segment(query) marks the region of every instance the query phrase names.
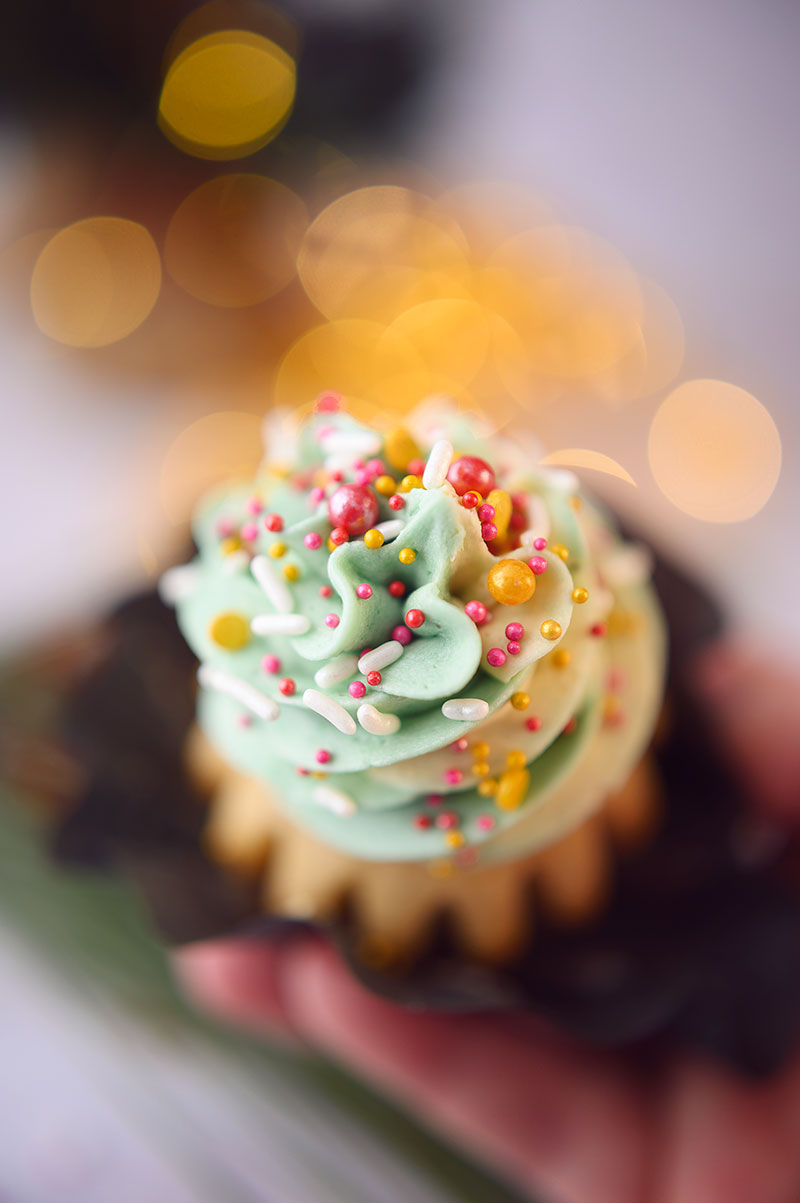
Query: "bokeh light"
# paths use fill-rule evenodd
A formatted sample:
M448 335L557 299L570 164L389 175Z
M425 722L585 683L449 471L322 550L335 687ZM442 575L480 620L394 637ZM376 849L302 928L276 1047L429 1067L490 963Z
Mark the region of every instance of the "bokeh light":
M170 445L162 461L159 484L159 501L168 520L175 524L182 524L200 496L207 490L227 480L252 476L262 457L262 418L255 414L230 410L206 415L186 426Z
M308 218L305 204L285 185L256 174L236 173L212 179L194 190L178 207L169 225L164 246L165 265L171 277L189 294L209 304L233 308L257 304L281 291L295 275L295 258Z
M187 153L206 159L232 159L251 153L264 145L278 133L288 118L295 97L296 71L294 59L278 44L259 33L246 29L225 29L202 35L179 52L168 68L159 103L159 125L166 136Z
M622 465L612 458L600 452L586 448L570 448L551 452L539 462L544 466L557 466L592 470L613 476L631 485L637 484L633 478Z
M664 400L653 418L649 434L648 451L651 470L658 485L673 504L690 515L709 522L724 523L742 521L755 515L767 502L777 482L781 465L781 439L767 408L744 390L719 380L703 379L683 383Z
M161 284L161 263L158 250L148 230L138 223L117 217L104 216L87 218L61 230L47 242L36 260L31 279L31 304L35 320L42 332L58 342L75 347L98 347L113 343L132 333L150 314L159 295Z

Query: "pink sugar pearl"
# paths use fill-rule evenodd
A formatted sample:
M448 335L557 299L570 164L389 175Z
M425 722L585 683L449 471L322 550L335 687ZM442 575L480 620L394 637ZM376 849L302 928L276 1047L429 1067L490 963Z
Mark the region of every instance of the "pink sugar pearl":
M317 763L324 764L328 763L332 758L331 752L326 749L318 749L315 754L315 759Z
M392 639L404 646L408 645L412 639L412 632L404 625L397 625L392 631L391 635Z
M245 507L247 512L252 515L258 515L262 509L262 504L260 499L254 496L248 499Z
M541 551L545 549L547 545L547 539L539 537L534 540L533 546L537 551Z
M278 657L273 654L267 654L262 658L261 665L264 672L272 674L279 672L281 667L281 663Z
M547 568L547 562L542 556L533 556L528 562L528 566L535 575L541 575Z
M485 605L481 601L473 600L467 603L465 607L465 612L469 618L473 620L478 626L487 620L488 615L488 611Z
M478 518L483 522L490 522L494 519L496 514L495 507L489 504L482 504L477 511Z
M330 613L325 616L324 622L326 626L333 629L339 626L340 618L336 613Z
M367 461L365 467L371 478L374 479L385 474L385 463L380 459L374 458Z
M252 523L247 523L242 526L240 532L242 538L246 541L252 541L256 539L258 535L258 529L256 525Z
M358 468L354 474L354 482L356 485L365 486L369 484L371 479L369 472L366 468Z
M222 518L217 521L216 528L218 536L223 538L232 535L235 529L233 521L227 518Z
M309 493L309 503L313 506L320 504L325 498L325 492L323 488L319 486L314 486Z
M461 752L466 751L469 745L468 741L466 737L462 737L451 743L451 749L454 751Z
M497 528L494 522L490 521L483 521L481 527L481 535L485 542L492 541L497 535Z
M487 661L491 666L496 667L502 666L506 661L506 653L499 648L491 648L486 657Z
M479 829L484 830L491 830L495 825L495 819L492 815L485 814L478 816L476 823Z
M365 600L371 598L373 593L372 587L369 584L363 583L356 586L356 594L360 599Z
M515 641L520 641L524 635L524 627L521 623L515 622L510 622L505 629L505 634L507 639Z
M454 785L460 784L463 778L463 774L461 770L456 768L452 768L445 771L444 778L447 784Z
M515 640L510 640L507 644L506 650L509 655L518 655L521 651L521 645L519 641Z
M326 598L330 597L332 595L333 591L331 586L327 584L322 584L324 585L320 586L319 593L321 597Z
M364 697L366 693L366 685L361 681L354 681L349 684L348 689L349 695L355 699L360 699Z
M309 532L304 538L304 545L310 550L318 550L322 545L322 536L315 532Z
M239 725L244 728L247 728L251 726L253 722L253 719L251 715L246 713L244 713L239 716L238 721Z
M442 811L436 817L435 821L437 828L444 830L452 829L459 825L459 818L456 812L452 811Z
M525 725L528 730L532 732L538 731L542 726L542 720L537 716L532 716L525 720Z

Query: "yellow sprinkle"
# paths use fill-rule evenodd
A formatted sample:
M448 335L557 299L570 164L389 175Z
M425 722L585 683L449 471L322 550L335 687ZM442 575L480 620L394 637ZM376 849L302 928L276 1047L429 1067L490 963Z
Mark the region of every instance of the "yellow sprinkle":
M491 771L489 763L485 761L476 761L473 766L473 771L476 776L481 777L485 777L489 775Z
M589 591L584 587L576 587L572 592L572 601L577 604L583 604L589 599Z
M245 616L237 612L230 611L218 614L211 620L208 630L209 638L219 646L230 651L236 651L246 646L250 639L250 630L249 623Z
M570 653L567 649L559 648L553 652L551 657L553 666L560 669L567 667L570 663L571 657Z
M398 487L398 492L402 493L406 493L416 488L423 488L421 477L414 475L408 475L403 477Z
M286 554L287 549L287 545L281 541L276 541L269 547L268 552L269 555L274 558L279 558Z
M445 840L448 845L453 848L460 848L465 842L465 837L460 831L451 831L446 834Z
M486 797L492 796L496 793L498 786L497 780L493 778L486 778L478 783L477 787L477 791L481 796Z
M509 768L501 774L495 796L495 803L501 810L515 810L520 806L528 791L531 776L526 768Z
M407 565L413 563L416 558L416 551L408 547L404 547L399 551L398 556L400 562Z
M232 535L223 539L220 544L220 550L223 555L229 555L238 550L242 547L242 539L238 536Z
M490 747L486 741L479 740L471 745L471 750L476 759L484 760L489 755Z
M381 475L375 481L374 487L379 494L386 496L392 495L396 490L396 482L394 478L388 475Z
M524 753L520 750L511 750L506 757L506 764L509 769L517 769L524 768L526 764L526 758Z
M556 544L550 544L548 548L552 553L556 555L564 561L566 561L569 557L569 550L564 545Z
M612 694L605 696L603 710L605 718L610 718L620 713L621 709L621 703L619 697Z
M289 563L283 566L283 573L286 579L293 583L298 580L300 576L300 571L297 565Z
M384 534L375 528L372 528L365 533L364 538L365 545L370 549L378 549L384 544Z
M393 469L399 471L404 470L410 461L416 458L420 458L420 449L408 431L401 426L388 431L384 441L384 457Z
M555 619L549 619L541 623L540 632L544 638L553 641L559 639L562 633L561 625Z
M309 776L316 779L323 779L327 778L328 774L324 772L320 771L310 771Z
M581 512L583 505L582 499L577 495L573 495L570 499L570 504L575 512Z
M523 691L517 691L511 695L510 701L512 706L518 710L526 710L530 703L529 694Z
M512 511L512 503L510 495L504 490L498 489L492 489L486 498L486 502L495 508L495 516L493 521L497 528L499 539L507 533Z

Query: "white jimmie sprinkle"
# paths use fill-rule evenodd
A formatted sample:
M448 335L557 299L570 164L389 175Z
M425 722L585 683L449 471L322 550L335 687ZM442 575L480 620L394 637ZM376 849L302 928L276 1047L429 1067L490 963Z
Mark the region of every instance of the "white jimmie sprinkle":
M359 722L363 729L372 735L392 735L400 729L401 721L397 715L384 713L367 702L358 707L357 714Z
M207 664L202 664L198 670L197 677L199 684L204 688L211 689L231 697L255 714L266 721L274 721L280 712L277 704L255 687L241 680L232 674L215 668Z
M158 586L159 597L167 605L173 606L189 597L193 592L199 580L200 572L197 566L193 563L172 567L164 572L159 581Z
M399 641L389 640L361 656L357 663L358 671L364 674L373 671L379 671L398 660L405 650Z
M252 560L251 567L251 572L270 602L279 613L289 614L294 608L294 603L291 593L282 577L277 573L272 563L265 556L259 555Z
M248 568L250 564L250 557L244 549L240 549L225 556L222 562L222 571L227 575L234 575L238 572Z
M405 524L401 519L393 519L378 524L375 528L383 534L385 543L397 537L403 529Z
M322 784L314 789L312 796L315 803L341 817L348 817L355 813L357 806L351 797L342 791L334 787Z
M298 614L267 614L255 616L251 622L251 630L258 635L271 635L275 634L290 635L300 635L306 633L311 625L310 621L306 616Z
M446 701L442 706L442 712L447 719L466 721L477 721L486 717L489 712L489 705L484 699L468 698L453 698Z
M356 672L358 664L357 657L351 654L345 654L331 660L320 668L315 674L315 683L322 689L328 688L340 683Z
M333 430L321 437L320 442L326 454L365 455L373 455L380 449L381 441L380 436L371 431L345 431Z
M344 735L352 735L356 733L357 727L354 719L338 702L326 695L312 689L306 689L303 695L304 704L329 722Z
M422 479L424 488L429 489L439 488L444 484L454 453L453 445L447 439L439 439L432 447L424 470Z

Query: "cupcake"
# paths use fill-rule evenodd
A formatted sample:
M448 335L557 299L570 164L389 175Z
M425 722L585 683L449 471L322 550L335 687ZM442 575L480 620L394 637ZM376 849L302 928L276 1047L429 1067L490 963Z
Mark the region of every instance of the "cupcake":
M455 410L438 409L402 430L374 431L350 417L331 394L300 429L286 432L253 481L223 490L200 505L194 524L197 557L163 577L161 595L173 603L181 631L199 661L196 724L186 743L187 771L208 799L202 842L209 858L251 889L262 914L346 929L353 956L367 971L411 973L445 935L453 956L481 966L509 965L520 959L543 925L571 928L594 920L607 903L618 863L656 829L663 786L649 750L664 699L666 628L644 547L625 541L606 512L582 492L572 473L537 466L537 448L488 434Z

